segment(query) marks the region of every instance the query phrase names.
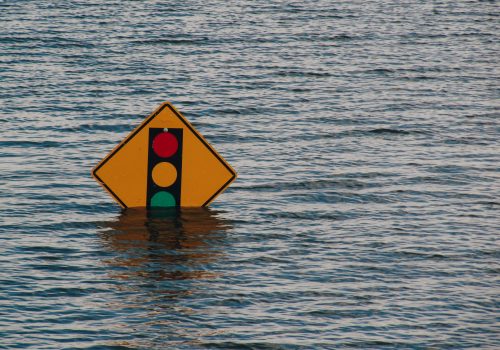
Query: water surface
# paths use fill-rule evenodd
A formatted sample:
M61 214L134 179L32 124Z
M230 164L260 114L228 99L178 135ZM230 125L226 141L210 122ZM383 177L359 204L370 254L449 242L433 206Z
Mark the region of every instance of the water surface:
M69 349L499 349L499 163L498 81L499 15L497 1L270 1L186 1L181 3L152 1L32 1L0 2L0 348ZM159 213L131 210L124 212L90 177L90 169L153 110L163 101L171 101L240 174L236 182L208 208Z

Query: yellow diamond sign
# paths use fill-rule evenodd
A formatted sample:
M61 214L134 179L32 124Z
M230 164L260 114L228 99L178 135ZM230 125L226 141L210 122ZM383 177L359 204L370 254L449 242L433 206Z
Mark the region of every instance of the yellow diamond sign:
M199 207L208 205L236 179L236 172L208 143L203 137L170 103L165 102L134 130L92 170L92 175L111 195L123 208L136 207Z

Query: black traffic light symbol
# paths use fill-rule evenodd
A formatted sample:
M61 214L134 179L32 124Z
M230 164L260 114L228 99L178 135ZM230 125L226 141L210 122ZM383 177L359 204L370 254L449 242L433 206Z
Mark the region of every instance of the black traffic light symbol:
M151 208L180 206L181 196L182 158L183 132L182 128L149 128L148 161L147 196L147 207Z

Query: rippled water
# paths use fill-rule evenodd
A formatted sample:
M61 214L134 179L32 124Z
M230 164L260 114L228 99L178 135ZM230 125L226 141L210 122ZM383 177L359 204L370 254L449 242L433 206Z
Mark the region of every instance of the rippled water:
M238 2L210 1L163 2L155 1L0 1L0 348L61 349L420 349L499 348L499 163L499 9L497 1L408 1L242 1ZM124 212L90 177L90 169L154 109L163 101L171 101L237 170L240 178L208 208L169 213Z

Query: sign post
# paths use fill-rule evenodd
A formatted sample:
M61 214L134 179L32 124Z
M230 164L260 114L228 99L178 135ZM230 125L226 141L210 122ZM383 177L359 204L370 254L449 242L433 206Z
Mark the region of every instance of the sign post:
M149 116L103 159L96 166L92 171L92 175L123 208L138 207L156 208L161 207L198 207L207 206L235 180L236 172L208 143L198 131L169 103L165 102Z

